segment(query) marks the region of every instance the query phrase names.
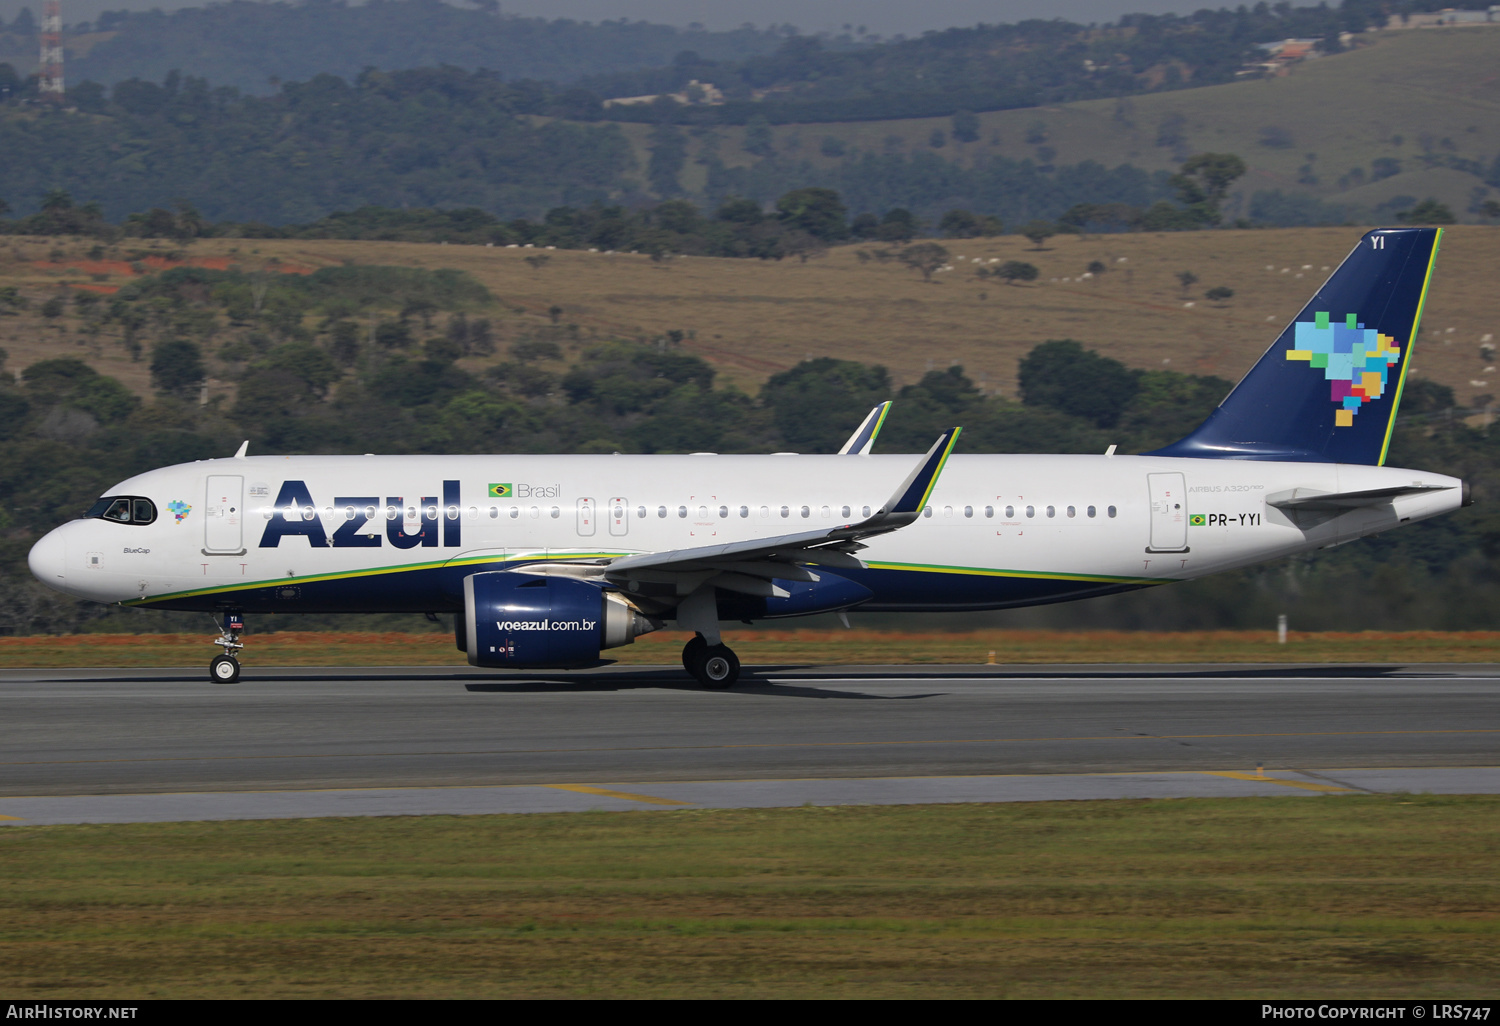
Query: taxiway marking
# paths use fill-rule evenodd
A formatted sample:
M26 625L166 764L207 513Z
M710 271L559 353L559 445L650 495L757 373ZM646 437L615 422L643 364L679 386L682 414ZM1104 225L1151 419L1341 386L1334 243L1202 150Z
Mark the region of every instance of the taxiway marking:
M1227 771L1202 771L1205 775L1272 784L1322 792L1351 793L1354 789L1343 787L1257 775L1248 773Z
M542 786L558 790L601 796L665 806L686 806L694 803L665 798L618 791L581 784L546 784Z

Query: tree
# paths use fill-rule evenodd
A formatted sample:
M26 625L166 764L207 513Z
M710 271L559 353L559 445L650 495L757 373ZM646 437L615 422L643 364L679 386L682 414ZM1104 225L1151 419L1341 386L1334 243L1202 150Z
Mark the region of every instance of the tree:
M1097 275L1105 273L1108 268L1104 262L1097 260L1093 260L1087 265L1086 270L1087 274Z
M1005 261L990 273L1011 285L1024 281L1035 281L1039 275L1039 270L1032 264L1020 261Z
M848 424L857 423L874 405L891 398L892 386L886 367L824 357L805 361L768 379L761 391L761 403L772 411L772 419L784 444L797 452L835 452L847 436Z
M836 190L813 187L794 190L785 194L777 200L776 205L781 222L791 228L799 229L824 242L837 241L848 237L847 210Z
M1433 197L1429 197L1408 210L1397 214L1397 219L1403 223L1416 224L1447 225L1456 224L1456 219L1451 209Z
M951 120L951 133L954 139L964 143L971 143L977 141L979 134L979 120L973 112L966 110L960 110L954 114Z
M917 233L920 226L918 220L912 212L904 208L897 207L888 210L881 220L876 236L882 242L909 242Z
M1217 224L1221 218L1219 207L1227 196L1229 186L1247 172L1244 160L1236 155L1205 152L1190 157L1169 180L1177 191L1179 200L1185 205L1205 224Z
M1206 290L1205 297L1209 300L1215 302L1222 302L1232 298L1235 293L1233 289L1223 286L1219 286Z
M1045 241L1057 233L1055 224L1041 220L1034 220L1025 224L1019 229L1019 233L1031 241L1037 250L1041 250Z
M1193 271L1185 270L1178 273L1176 276L1183 290L1184 294L1195 284L1199 281L1198 277Z
M1072 340L1047 341L1035 348L1019 363L1018 378L1024 405L1047 407L1088 420L1102 428L1113 427L1139 388L1137 374L1118 361L1102 356Z
M926 282L931 282L933 273L947 264L950 254L946 248L935 242L925 242L906 247L897 254L897 258L903 265L920 272Z
M535 271L540 271L550 260L549 254L532 254L523 258L526 263Z
M938 229L946 237L951 239L972 238L981 234L981 223L979 218L969 210L955 209L947 212L939 222Z
M1480 212L1485 218L1490 219L1500 218L1500 201L1492 200L1485 200L1480 208ZM3 205L3 201L0 201L0 215L4 212Z
M206 376L200 347L195 343L184 340L168 340L160 343L154 348L150 368L153 387L164 396L188 400L200 387Z

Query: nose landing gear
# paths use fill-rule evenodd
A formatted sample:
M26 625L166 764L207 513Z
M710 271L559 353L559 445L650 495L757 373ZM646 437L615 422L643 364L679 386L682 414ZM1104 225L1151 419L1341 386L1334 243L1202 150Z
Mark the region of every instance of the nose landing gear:
M233 654L244 647L239 638L245 627L243 615L238 613L225 613L222 619L221 634L213 643L223 647L224 652L212 660L209 667L210 678L214 683L231 684L239 680L241 666Z
M728 689L736 683L740 669L739 659L728 646L721 644L710 646L700 633L685 645L682 658L684 667L702 686L712 689Z

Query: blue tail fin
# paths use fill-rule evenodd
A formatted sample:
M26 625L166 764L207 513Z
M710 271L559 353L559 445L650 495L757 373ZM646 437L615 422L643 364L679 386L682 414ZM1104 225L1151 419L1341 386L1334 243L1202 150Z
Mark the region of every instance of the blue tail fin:
M1205 458L1383 464L1442 230L1414 228L1370 231L1284 332L1207 420L1187 438L1147 455Z

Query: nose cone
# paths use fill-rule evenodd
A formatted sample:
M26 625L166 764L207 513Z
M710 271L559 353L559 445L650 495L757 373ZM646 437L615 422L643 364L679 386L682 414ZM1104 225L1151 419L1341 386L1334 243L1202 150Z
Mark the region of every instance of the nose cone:
M28 565L34 576L43 583L60 590L64 587L66 579L67 559L67 551L62 529L57 529L47 534L31 548L28 558Z

